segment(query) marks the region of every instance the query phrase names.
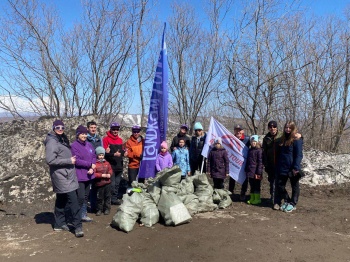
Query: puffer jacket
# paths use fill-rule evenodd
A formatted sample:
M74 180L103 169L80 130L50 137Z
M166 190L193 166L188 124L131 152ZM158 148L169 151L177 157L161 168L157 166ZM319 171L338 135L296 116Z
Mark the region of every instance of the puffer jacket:
M229 164L228 155L226 149L222 147L220 148L213 147L210 151L208 157L207 166L207 170L209 171L212 178L217 178L224 179L226 178L226 174L229 174Z
M127 150L129 161L128 167L130 168L134 168L135 169L140 167L140 163L142 155L144 144L144 140L142 136L140 136L140 141L137 141L133 135L131 135L129 139L127 141L125 146Z
M275 142L278 143L278 153L277 170L280 175L289 175L289 173L293 170L300 171L301 169L301 163L303 156L303 139L295 139L292 144L293 145L287 146L284 144L280 143L281 138Z
M250 148L248 153L246 165L245 169L247 177L254 178L254 175L262 175L263 170L262 157L262 149L260 148L255 148Z
M44 143L46 152L46 163L49 165L51 181L52 181L53 191L56 193L67 193L76 190L79 186L74 166L71 160L72 155L68 139L65 134L59 136L53 131L48 133Z
M166 168L170 168L174 165L173 164L172 158L169 152L166 152L164 155L161 153L157 155L156 162L156 168L157 172L158 172Z
M104 178L103 179L102 174L110 174L112 177L113 171L110 164L104 159L101 161L102 160L97 160L95 170L94 168L95 180L95 184L97 187L101 187L107 184L110 184L111 182L111 178Z
M269 133L267 133L263 139L262 150L263 148L263 164L265 168L265 169L268 173L273 172L274 172L277 161L277 145L276 141L282 136L282 132L276 132L278 133L274 136L273 136Z
M180 168L182 172L182 176L186 176L190 171L189 158L189 151L187 148L183 147L182 148L178 147L172 154L173 162L174 165L178 165Z
M72 143L71 148L71 150L73 157L75 154L76 158L76 164L75 162L76 173L79 182L82 182L91 180L95 178L94 174L88 174L88 172L92 165L96 163L96 156L94 147L88 142L87 141L83 142L77 139L77 140Z

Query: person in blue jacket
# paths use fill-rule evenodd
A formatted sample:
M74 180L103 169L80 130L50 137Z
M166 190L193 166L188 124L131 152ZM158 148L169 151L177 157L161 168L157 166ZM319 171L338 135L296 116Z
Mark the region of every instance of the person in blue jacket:
M295 135L297 132L297 128L294 122L288 120L284 126L284 132L281 138L277 142L278 157L277 164L277 174L278 172L276 188L277 186L277 194L275 195L274 208L276 211L280 206L280 210L287 212L291 212L296 209L300 192L299 182L301 174L301 163L303 156L302 149L303 151L303 139ZM285 186L289 178L291 184L292 190L292 196L291 198L286 194L286 190ZM283 205L281 205L282 198L284 201Z
M186 141L185 138L179 138L178 143L178 147L174 150L172 154L173 164L179 166L182 172L182 179L186 178L186 176L190 176L191 174L190 170L189 157L189 152L187 148L185 145Z

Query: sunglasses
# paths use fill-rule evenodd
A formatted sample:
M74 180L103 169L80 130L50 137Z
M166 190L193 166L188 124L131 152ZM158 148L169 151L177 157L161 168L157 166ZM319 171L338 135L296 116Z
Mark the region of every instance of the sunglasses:
M63 126L55 126L55 128L53 129L58 130L63 130L66 128Z

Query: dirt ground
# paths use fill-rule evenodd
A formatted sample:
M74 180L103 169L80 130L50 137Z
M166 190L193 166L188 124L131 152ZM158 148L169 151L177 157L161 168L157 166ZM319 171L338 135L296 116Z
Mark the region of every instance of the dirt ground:
M301 184L301 195L297 209L292 213L286 213L272 210L268 202L267 185L264 185L263 197L265 197L261 206L251 206L237 200L239 195L233 195L234 202L232 206L227 209L208 213L197 214L190 223L174 227L168 227L158 223L153 228L141 227L136 224L133 231L127 234L111 227L110 223L117 207L113 205L111 215L97 217L92 214L94 222L84 224L85 237L78 239L70 232L53 232L52 228L53 218L53 203L38 203L25 207L18 205L10 207L5 205L0 206L0 261L110 261L298 261L350 261L350 185L319 187L308 187ZM240 192L238 187L236 193Z

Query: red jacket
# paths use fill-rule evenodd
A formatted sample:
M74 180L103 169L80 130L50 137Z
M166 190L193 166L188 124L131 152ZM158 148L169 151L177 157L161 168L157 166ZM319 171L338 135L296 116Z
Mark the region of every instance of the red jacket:
M110 148L110 152L109 153L105 152L105 158L111 165L113 170L116 171L122 171L123 169L123 157L125 152L124 149L123 142L122 138L118 136L114 136L110 131L106 131L106 135L103 139L103 146L105 149ZM113 154L119 151L122 154L118 157Z
M103 179L102 174L110 174L112 177L113 171L110 164L106 161L104 159L101 163L98 159L96 162L96 166L94 170L95 178L95 185L98 187L100 187L111 183L111 179L109 178L104 178Z

